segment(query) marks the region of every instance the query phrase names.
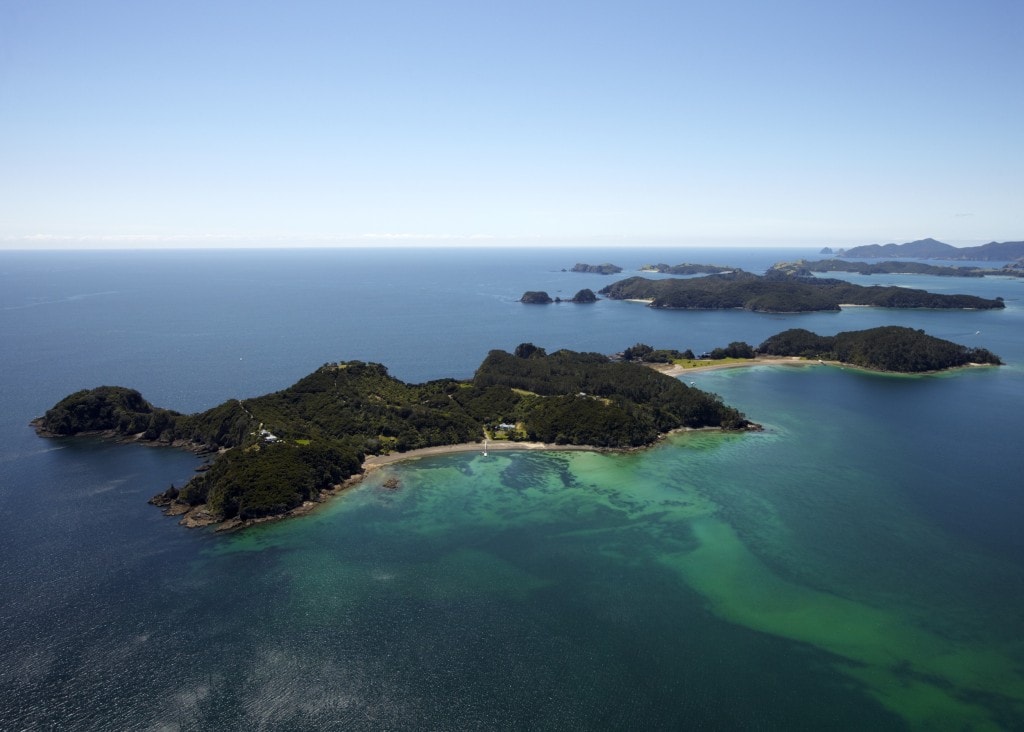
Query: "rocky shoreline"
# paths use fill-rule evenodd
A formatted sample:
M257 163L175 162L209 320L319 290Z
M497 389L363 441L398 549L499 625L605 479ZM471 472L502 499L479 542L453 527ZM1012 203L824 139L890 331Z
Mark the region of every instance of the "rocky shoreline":
M321 491L315 500L306 501L292 509L282 513L245 520L237 518L223 519L216 514L210 512L207 504L199 504L194 506L168 495L166 491L158 494L149 499L148 503L159 508L164 515L170 517L181 517L178 524L187 528L201 528L215 525L217 532L235 531L250 526L308 514L331 497L336 495L361 482L368 472L363 471L326 490Z

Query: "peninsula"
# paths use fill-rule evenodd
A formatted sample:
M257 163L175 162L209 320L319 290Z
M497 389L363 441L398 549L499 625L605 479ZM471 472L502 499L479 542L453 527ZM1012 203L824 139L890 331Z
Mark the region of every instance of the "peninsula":
M109 386L79 391L63 399L33 423L39 435L50 437L98 434L129 441L191 449L211 456L211 465L180 488L172 486L151 500L189 525L229 522L233 524L286 514L324 496L361 472L368 457L427 448L477 442L483 439L624 450L649 445L668 432L682 428L754 429L756 425L714 396L638 364L616 362L603 355L562 350L550 354L526 342L510 353L492 350L469 381L446 379L411 385L390 376L383 365L356 361L329 363L282 391L247 400L233 399L204 412L187 415L153 406L135 390Z

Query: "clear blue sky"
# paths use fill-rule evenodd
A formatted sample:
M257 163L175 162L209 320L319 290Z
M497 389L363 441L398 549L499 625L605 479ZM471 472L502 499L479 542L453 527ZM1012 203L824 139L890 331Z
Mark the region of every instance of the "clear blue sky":
M955 244L1024 239L1024 2L1020 0L910 0L685 2L513 1L351 2L0 0L0 247L391 243L606 243L847 245L935 237Z

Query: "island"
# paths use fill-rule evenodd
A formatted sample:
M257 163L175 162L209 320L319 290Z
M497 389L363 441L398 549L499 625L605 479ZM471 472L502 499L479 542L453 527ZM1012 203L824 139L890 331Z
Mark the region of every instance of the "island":
M578 291L569 302L587 304L597 302L598 299L595 293L589 288L585 288Z
M934 372L971 365L1002 365L1001 358L984 348L971 348L929 335L922 330L896 326L883 326L865 330L841 332L833 336L821 336L804 329L791 329L772 336L756 348L758 354L778 356L791 356L843 363L878 371L905 373Z
M188 415L153 406L134 390L114 385L79 391L63 399L33 423L39 435L56 438L93 434L146 444L179 447L210 456L210 465L181 487L171 486L150 500L172 515L181 515L184 525L224 524L233 528L259 520L300 512L359 477L370 457L440 446L461 445L485 440L608 449L630 449L651 445L670 431L688 428L757 429L744 415L712 395L638 364L617 362L601 354L560 350L549 354L542 348L524 342L513 353L491 350L470 380L443 379L411 385L389 375L384 365L354 361L326 364L287 389L251 399L233 399L204 412Z
M553 300L546 291L526 291L520 299L519 302L526 304L542 304L561 303L565 301L558 295ZM580 290L570 299L567 302L584 304L597 302L598 299L595 293L589 288L585 288Z
M695 356L692 350L656 349L641 342L616 355L622 360L658 366L665 365L680 367L670 372L677 374L685 370L777 363L821 363L851 366L878 372L909 374L932 373L970 366L1002 365L1001 358L984 348L972 348L929 335L921 330L897 326L883 326L864 330L840 332L833 336L821 336L804 329L790 329L770 337L755 348L740 340Z
M736 271L739 271L738 268L713 265L686 263L675 265L670 265L663 263L656 264L645 264L639 269L644 272L655 272L663 274L684 275L695 275L718 274Z
M609 263L594 265L582 263L577 263L571 270L572 272L600 274L605 275L617 274L622 272L622 267Z
M841 310L841 305L859 305L890 308L977 309L1000 309L1005 307L1002 298L988 299L970 295L939 294L904 287L862 286L835 279L820 278L770 269L764 276L743 272L735 272L688 279L669 279L653 280L637 276L618 281L601 289L600 294L612 299L646 301L651 308L682 309L742 309L756 312L785 313Z
M883 274L919 274L937 276L978 278L989 276L1024 277L1024 267L1016 263L1007 264L1000 268L986 268L974 266L954 266L936 265L913 261L902 261L864 262L829 259L815 261L799 260L795 262L784 262L773 265L772 269L789 274L802 275L818 272L850 272L864 275Z

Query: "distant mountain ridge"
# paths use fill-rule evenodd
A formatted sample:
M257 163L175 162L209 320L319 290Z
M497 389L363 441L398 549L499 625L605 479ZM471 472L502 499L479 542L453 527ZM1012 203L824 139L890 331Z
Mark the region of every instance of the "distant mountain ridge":
M987 261L1015 260L1024 258L1024 241L1012 242L991 242L985 245L970 247L957 247L929 238L901 244L890 243L883 245L876 244L860 246L845 250L837 250L836 256L855 258L906 258Z

